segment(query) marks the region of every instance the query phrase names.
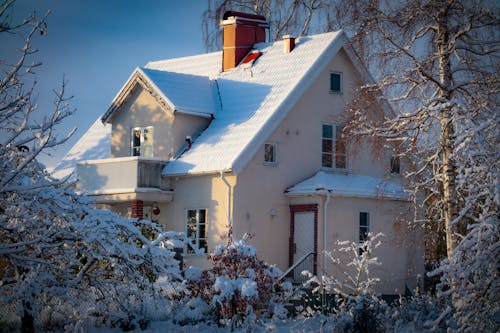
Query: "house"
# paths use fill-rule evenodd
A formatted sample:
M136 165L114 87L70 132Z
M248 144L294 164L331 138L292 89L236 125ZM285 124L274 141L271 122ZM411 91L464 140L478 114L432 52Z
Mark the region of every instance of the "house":
M345 35L340 31L296 38L286 35L282 41L266 43L266 19L261 16L228 11L222 20L223 38L222 52L152 62L134 71L101 119L107 130L99 123L94 124L89 139L74 147L72 156L93 156L79 153L79 149L89 152L107 142L110 155L79 162L77 166L78 189L95 199L96 205L110 208L126 215L155 220L170 230L185 231L195 245L208 252L227 238L229 225L235 238L251 233L250 243L256 247L260 257L284 270L294 266L296 272L307 265L316 273L340 274L339 269L329 263L323 254L324 249L331 249L336 240L363 241L369 232L382 232L386 235L382 247L376 253L382 263L375 273L382 279L377 289L384 294L396 294L416 286L419 274L423 274L423 235L418 229L409 229L404 222L412 212L400 171L407 167L406 162L394 159L390 148L374 151L366 141L351 142L341 134L345 108L357 83L372 80L349 47ZM205 266L209 264L204 256L187 247L184 260L187 264Z

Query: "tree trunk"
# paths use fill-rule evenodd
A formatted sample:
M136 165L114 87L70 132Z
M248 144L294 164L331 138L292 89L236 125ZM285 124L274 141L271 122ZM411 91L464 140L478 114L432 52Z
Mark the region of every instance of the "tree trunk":
M441 109L440 130L441 128L441 157L442 167L441 172L443 187L443 196L442 208L445 226L447 255L449 259L458 242L457 228L452 223L458 215L458 209L456 185L456 166L454 162L453 155L455 143L455 139L453 123L452 106L447 105ZM448 25L448 8L444 8L438 17L439 24L437 34L437 42L439 58L440 92L441 102L444 103L451 101L452 80L450 47L449 49L450 39Z

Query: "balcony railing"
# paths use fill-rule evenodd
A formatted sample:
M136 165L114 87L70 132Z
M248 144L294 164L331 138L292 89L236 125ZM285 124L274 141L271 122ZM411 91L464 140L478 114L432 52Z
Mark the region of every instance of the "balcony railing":
M123 157L119 158L114 158L98 160L91 160L78 163L77 167L78 185L78 189L83 192L90 193L110 193L124 189L153 188L164 189L166 185L162 183L161 172L167 161L159 159L136 157Z

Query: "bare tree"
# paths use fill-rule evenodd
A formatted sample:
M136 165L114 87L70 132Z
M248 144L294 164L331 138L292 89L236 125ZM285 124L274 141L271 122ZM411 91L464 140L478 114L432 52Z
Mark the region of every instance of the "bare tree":
M495 183L475 183L477 187L465 186L467 181L480 181L474 174L483 163L488 163L490 174L498 175L498 148L499 34L499 7L487 1L461 0L367 1L344 1L335 7L342 23L353 36L353 45L369 68L378 83L362 86L358 96L368 93L390 102L398 116L377 121L369 118L365 109L353 100L351 128L360 133L384 137L398 143L399 154L413 157L418 169L408 175L417 178L416 188L427 195L423 202L430 212L434 212L432 218L442 221L445 228L447 256L451 258L467 222L478 216L478 209L491 212L497 209L493 203L488 207L478 208L479 201L493 199ZM484 152L473 151L470 144L477 140L485 143L481 148ZM478 197L478 191L484 185L490 189ZM491 177L484 175L483 182L487 182Z
M313 33L318 33L332 30L334 21L329 14L332 0L209 0L207 9L203 15L203 34L205 45L208 50L217 50L221 48L221 32L219 25L224 13L229 10L246 12L265 16L269 23L269 39L272 41L279 39L284 35L289 34L296 36L296 37Z

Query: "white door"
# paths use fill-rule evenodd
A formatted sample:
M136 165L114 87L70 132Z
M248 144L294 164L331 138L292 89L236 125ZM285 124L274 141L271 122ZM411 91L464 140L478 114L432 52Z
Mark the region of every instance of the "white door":
M306 255L314 251L314 212L295 212L294 215L294 233L293 237L295 245L294 262L295 263L300 260ZM304 277L300 275L303 269L300 268L304 265L300 264L298 268L294 272L294 278L296 281L300 281L304 279ZM312 270L308 267L304 267L304 269L307 269Z

